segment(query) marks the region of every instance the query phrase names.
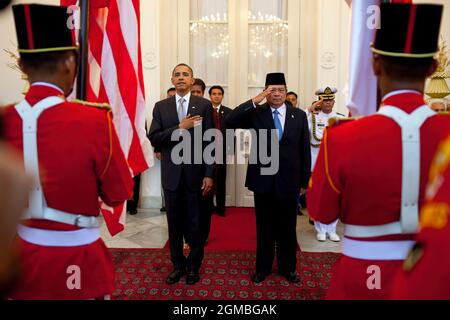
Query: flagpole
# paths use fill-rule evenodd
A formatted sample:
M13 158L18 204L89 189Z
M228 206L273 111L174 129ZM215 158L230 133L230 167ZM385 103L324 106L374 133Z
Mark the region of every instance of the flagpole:
M86 100L86 88L88 65L89 36L89 0L79 0L80 12L80 19L79 44L80 45L79 52L80 55L79 60L78 72L77 81L77 91L76 98L82 100Z

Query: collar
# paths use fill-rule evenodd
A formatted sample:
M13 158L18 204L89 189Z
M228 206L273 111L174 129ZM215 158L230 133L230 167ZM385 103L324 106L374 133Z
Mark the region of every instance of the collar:
M44 99L51 96L58 96L64 99L65 99L65 97L61 89L56 86L47 83L37 82L31 85L25 97L28 103L32 106Z
M276 110L279 112L282 117L285 117L287 109L286 104L283 104L280 108L276 109L275 108L271 107L270 108L273 116L273 112Z
M45 82L35 82L29 87L38 86L44 86L52 88L58 91L59 91L59 93L64 95L64 94L63 90L59 87L53 84Z
M181 98L184 98L187 103L188 106L190 101L191 96L191 92L188 92L185 96L181 96L177 93L175 97L176 97L176 101L177 105L178 105Z
M414 90L397 90L385 95L382 101L381 107L388 105L397 107L406 112L411 113L418 108L426 104L423 97L422 93Z

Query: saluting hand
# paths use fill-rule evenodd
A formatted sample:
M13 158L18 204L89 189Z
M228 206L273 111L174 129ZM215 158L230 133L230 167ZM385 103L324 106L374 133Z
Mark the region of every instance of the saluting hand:
M321 99L313 104L309 109L310 112L316 114L317 114L321 111L320 110L323 100L323 98L321 98Z
M188 130L198 125L202 122L203 118L202 117L198 115L196 116L191 116L189 115L183 119L182 120L179 125L179 128L182 129Z
M273 87L271 86L270 85L267 89L262 92L257 96L252 99L252 100L254 104L258 104L262 102L266 97L272 93Z

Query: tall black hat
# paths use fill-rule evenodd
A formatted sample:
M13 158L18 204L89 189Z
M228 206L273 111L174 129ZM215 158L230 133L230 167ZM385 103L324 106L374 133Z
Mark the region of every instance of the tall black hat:
M32 4L13 5L13 10L16 28L18 43L18 52L21 54L49 52L73 50L77 48L75 33L75 28L71 28L71 16L66 7Z
M272 85L286 85L286 82L284 73L268 73L266 77L266 81L265 85L266 87Z
M443 5L425 4L397 4L383 3L381 6L381 28L377 30L375 42L372 47L372 52L382 55L395 57L414 58L424 58L433 57L439 49L438 46L439 35L443 9Z

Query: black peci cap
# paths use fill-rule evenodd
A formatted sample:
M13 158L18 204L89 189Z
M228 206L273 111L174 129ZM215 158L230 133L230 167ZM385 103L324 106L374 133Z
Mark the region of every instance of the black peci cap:
M381 28L377 30L376 35L375 42L372 46L372 51L378 54L387 56L409 58L424 58L433 57L438 50L439 35L443 9L443 5L425 4L395 4L383 3L381 6Z
M24 4L20 5L14 5L13 8L18 44L18 52L21 54L25 53L27 54L47 52L64 51L77 49L75 34L75 29L69 28L71 16L67 11L66 7L32 4Z
M266 87L272 85L286 85L286 82L284 73L268 73L266 77L266 81L265 85Z

